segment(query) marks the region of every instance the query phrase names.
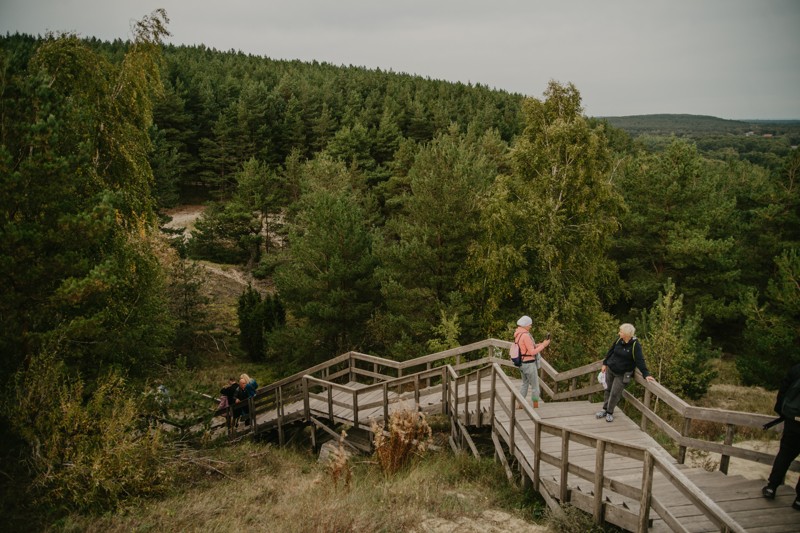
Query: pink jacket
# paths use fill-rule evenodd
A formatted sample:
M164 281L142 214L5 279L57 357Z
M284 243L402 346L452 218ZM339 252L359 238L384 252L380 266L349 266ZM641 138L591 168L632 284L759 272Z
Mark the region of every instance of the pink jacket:
M545 347L540 344L537 346L534 341L532 336L524 327L517 327L514 334L515 342L520 346L520 352L523 361L528 361L539 353Z

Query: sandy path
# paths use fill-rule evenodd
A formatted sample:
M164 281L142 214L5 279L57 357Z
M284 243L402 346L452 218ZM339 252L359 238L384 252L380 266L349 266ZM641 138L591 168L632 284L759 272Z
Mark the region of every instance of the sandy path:
M163 213L169 216L173 219L163 227L175 229L185 228L184 234L187 239L191 237L191 233L194 228L197 219L205 210L207 206L197 205L185 205L166 210Z

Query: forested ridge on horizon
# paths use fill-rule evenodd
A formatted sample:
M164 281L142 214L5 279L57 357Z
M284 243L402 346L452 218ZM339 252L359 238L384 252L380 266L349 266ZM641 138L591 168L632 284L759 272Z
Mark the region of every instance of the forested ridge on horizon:
M124 435L146 434L137 415L137 388L146 388L166 369L191 373L228 346L233 356L269 367L271 377L281 377L350 350L403 360L492 337L509 339L518 316L533 316L535 338L551 331L554 340L546 357L559 370L600 359L623 320L635 324L651 369L662 383L687 398L701 398L714 376L711 363L718 358L734 359L743 384L776 387L787 367L800 361L800 153L795 125L756 125L707 117L673 116L590 118L584 114L579 88L552 80L539 99L474 85L357 67L275 60L234 52L161 44L167 21L157 13L140 21L134 42L104 42L70 36L0 36L0 175L2 190L0 319L2 323L0 381L9 392L2 413L6 435L16 448L31 450L48 434L55 453L29 457L33 474L51 471L71 449L69 419L85 430L84 451L112 440L97 421L127 413ZM35 490L71 509L111 509L127 495L164 491L168 471L154 472L127 485L82 486L92 464L37 478ZM238 300L234 340L209 320L197 260L222 264L263 279L269 295L247 288ZM124 478L124 465L145 465L162 451L155 439L145 444L131 437L107 462L109 480ZM189 239L165 237L158 215L173 206L200 203L207 206ZM33 423L18 408L34 412L46 391L58 391L42 411L69 411L72 417L42 416Z

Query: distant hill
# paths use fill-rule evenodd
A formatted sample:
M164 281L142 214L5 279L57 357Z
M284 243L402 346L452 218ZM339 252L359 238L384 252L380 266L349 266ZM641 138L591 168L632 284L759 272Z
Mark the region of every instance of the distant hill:
M596 117L599 119L604 120L613 126L623 130L634 136L645 134L659 135L694 136L708 134L726 134L742 135L759 127L754 123L732 120L728 120L710 116L683 114L654 114L650 115L620 116L616 117Z

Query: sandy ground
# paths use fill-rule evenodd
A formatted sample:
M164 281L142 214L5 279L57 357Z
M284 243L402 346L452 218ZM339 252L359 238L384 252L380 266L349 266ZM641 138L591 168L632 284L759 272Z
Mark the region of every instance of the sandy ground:
M191 236L191 232L194 228L195 223L198 217L202 214L206 207L201 205L185 205L163 211L173 219L164 226L171 229L176 229L185 228L184 234L187 239Z
M546 526L531 524L500 510L485 510L478 519L468 519L463 517L452 520L436 517L425 518L417 532L422 533L503 533L509 532L528 533L546 533L550 531Z

